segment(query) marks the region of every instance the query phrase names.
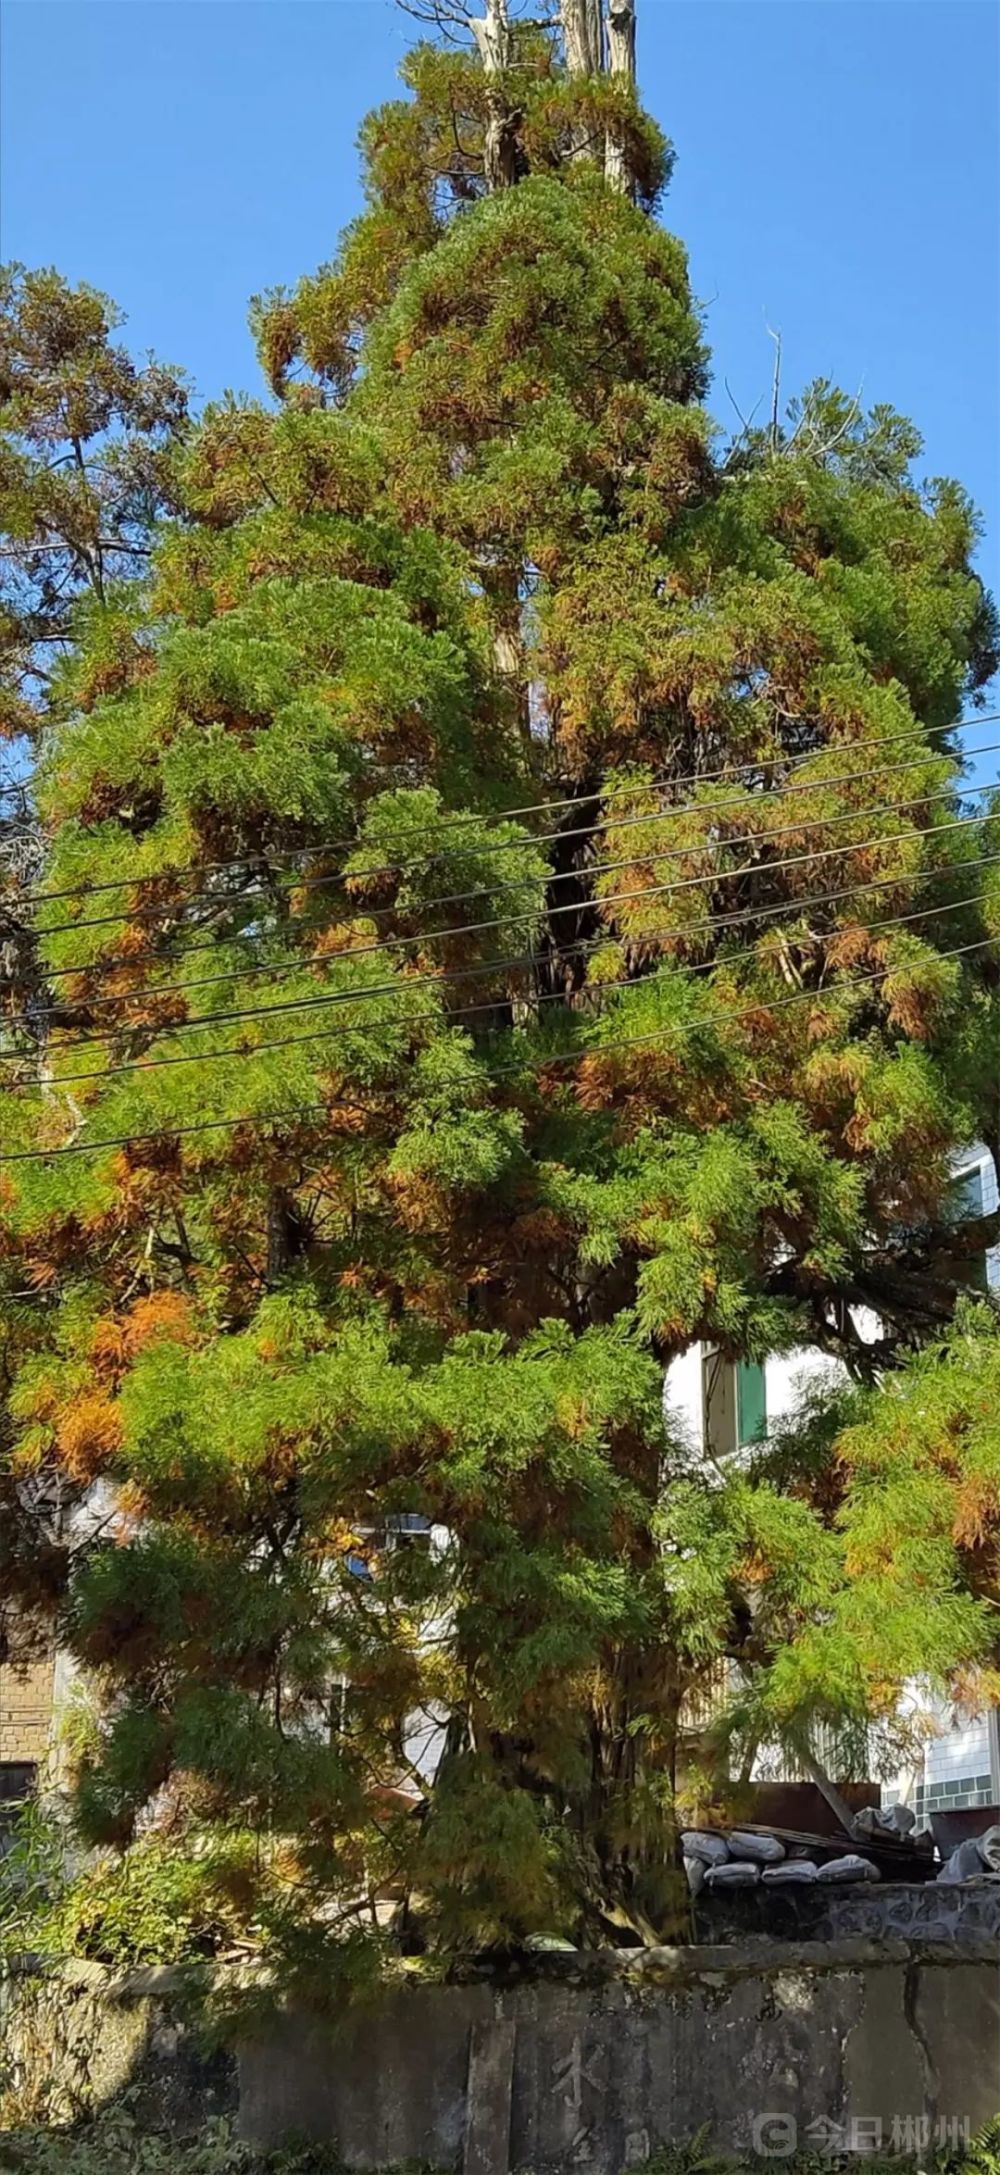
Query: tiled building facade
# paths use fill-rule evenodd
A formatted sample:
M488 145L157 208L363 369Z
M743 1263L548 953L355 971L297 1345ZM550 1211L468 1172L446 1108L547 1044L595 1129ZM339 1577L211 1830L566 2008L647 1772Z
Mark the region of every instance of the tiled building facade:
M910 1800L919 1819L928 1820L932 1814L989 1807L1000 1803L1000 1743L997 1711L972 1721L960 1716L950 1717L946 1711L939 1714L939 1734L929 1740L924 1753L923 1777L914 1783Z

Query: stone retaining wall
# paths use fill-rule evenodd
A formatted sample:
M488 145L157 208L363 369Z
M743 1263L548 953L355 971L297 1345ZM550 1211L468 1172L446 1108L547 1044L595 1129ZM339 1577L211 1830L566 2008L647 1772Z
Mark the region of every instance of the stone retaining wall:
M265 2034L233 2056L205 2056L181 2016L178 1973L147 1973L121 1984L93 1972L8 1981L6 2050L26 2079L41 2006L48 2009L49 2068L64 2070L64 2107L82 2107L132 2084L149 2119L189 2130L211 2113L230 2108L245 2139L270 2146L292 2133L332 2144L350 2168L373 2169L412 2159L474 2175L618 2175L704 2128L716 2150L732 2153L751 2145L774 2153L777 2171L787 2151L889 2145L914 2150L980 2125L1000 2110L1000 1943L971 1933L962 1942L859 1938L828 1944L748 1941L740 1946L542 1956L520 1971L468 1966L448 1984L430 1985L413 1972L375 2015L331 2025L300 2013L280 2015Z
M143 2118L151 2126L181 2135L193 2133L215 2114L235 2114L239 2098L236 2054L205 2047L194 2024L190 1985L182 1970L144 1971L122 1980L99 1965L79 1962L44 1967L28 1959L0 1958L0 2133L22 2122L63 2124L87 2115L128 2093L135 2095Z
M822 1883L709 1891L703 1890L695 1905L695 1925L699 1941L745 1941L748 1936L766 1931L771 1937L831 1941L858 1936L875 1939L888 1935L962 1944L968 1936L1000 1938L1000 1878L988 1877L959 1884L938 1882L833 1885Z

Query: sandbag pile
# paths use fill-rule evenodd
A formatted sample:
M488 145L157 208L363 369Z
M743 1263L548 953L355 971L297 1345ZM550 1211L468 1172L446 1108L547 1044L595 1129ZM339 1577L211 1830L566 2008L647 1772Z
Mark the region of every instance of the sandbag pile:
M939 1883L961 1883L968 1880L1000 1875L1000 1826L989 1827L981 1836L968 1838L955 1848L936 1877Z
M703 1889L720 1889L755 1886L759 1881L769 1886L804 1885L819 1881L833 1884L880 1879L878 1869L858 1854L850 1852L819 1865L806 1855L789 1856L779 1838L746 1830L732 1830L725 1836L709 1831L686 1831L681 1838L685 1871L691 1893L696 1896Z
M851 1883L859 1881L878 1882L881 1877L877 1867L857 1853L847 1853L842 1856L828 1861L817 1868L817 1880L832 1884Z
M864 1807L854 1817L851 1824L852 1832L856 1839L877 1840L884 1836L904 1839L912 1836L916 1825L916 1815L909 1806L900 1801L888 1806Z

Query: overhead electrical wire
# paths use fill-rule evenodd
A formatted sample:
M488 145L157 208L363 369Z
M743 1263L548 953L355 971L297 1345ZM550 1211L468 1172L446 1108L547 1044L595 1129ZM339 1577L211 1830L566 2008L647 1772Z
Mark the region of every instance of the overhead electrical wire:
M832 747L849 751L887 747L927 739L928 733L949 734L961 733L979 725L1000 722L999 710L958 719L940 727L918 726L899 733L852 738L805 751L800 756L790 756L780 750L770 756L751 758L741 764L727 764L713 771L680 773L672 776L665 773L648 783L676 788L717 782L744 773L755 773L783 762L799 767ZM488 820L499 821L518 819L578 805L581 798L597 796L571 794L490 812ZM485 819L482 812L469 810L445 818L438 829L447 830L481 823ZM606 787L601 797L635 790L634 783ZM330 850L352 850L357 840L333 842ZM20 781L5 790L25 790L25 781ZM941 751L928 750L928 756Z
M165 1126L144 1134L123 1134L87 1142L77 1141L52 1149L20 1150L4 1155L5 1164L56 1160L69 1156L100 1153L110 1148L132 1147L247 1125L286 1125L295 1118L328 1116L328 1105L319 1102L272 1113L245 1113L240 1116L196 1121L182 1126ZM622 1036L612 1043L568 1052L554 1052L534 1061L544 1072L563 1064L578 1064L588 1057L611 1054L626 1048L647 1047L671 1036L682 1036L714 1025L711 1015L703 1015L700 1019L632 1036ZM718 1019L724 1026L741 1017L751 1017L763 1010L776 1011L806 1001L816 1004L826 993L814 990L799 990L784 998L760 999L749 1007L717 1013ZM479 1088L503 1077L524 1077L524 1064L493 1067L486 1074L469 1071L468 1086ZM940 959L966 956L1000 943L1000 937L990 936L938 953ZM889 970L883 967L866 974L845 978L836 985L837 993L884 979Z
M782 914L801 915L855 896L859 889L868 892L966 874L967 870L995 864L1000 856L989 854L970 857L948 867L908 870L805 899L792 898L763 907L737 909L715 916L703 931L689 925L655 932L656 942L681 941L700 934L715 935L718 931ZM325 959L300 951L281 958L249 962L212 975L192 977L178 982L151 983L115 992L87 996L80 1002L87 1011L106 1006L129 1004L263 975L276 980L350 955L341 951ZM528 952L516 956L448 969L434 969L407 978L406 987L452 981L543 964L544 955ZM620 940L607 926L596 935L573 942L574 957ZM674 887L668 882L644 887L641 897L652 898L671 892ZM399 987L398 980L374 986L378 993ZM118 1023L118 1032L143 1023L125 1019ZM921 837L934 836L933 828L920 832Z
M652 849L646 858L660 862L683 858L706 847L728 851L740 846L761 847L781 838L908 811L938 804L950 790L943 786L928 794L776 827L771 831L746 833L733 838ZM194 891L175 908L160 903L132 910L60 922L35 924L31 932L35 937L129 923L185 912L192 904L239 905L266 898L266 894L242 891L230 895L214 891ZM577 868L545 873L545 890L557 883L580 881L582 876L602 876L611 871L634 866L642 852ZM324 874L299 876L288 886L285 895L343 885L342 872ZM462 904L487 888L485 884L421 901L421 912ZM527 877L489 885L492 895L524 894L533 879ZM358 909L369 920L399 913L395 902L380 906L362 905ZM968 799L998 790L996 779L966 789L961 798Z
M529 972L545 962L537 954L522 952L507 958L384 981L380 983L295 997L275 1004L229 1008L184 1020L153 1022L123 1020L107 1028L79 1035L53 1047L77 1049L113 1042L119 1035L145 1029L155 1034L174 1034L300 1011L348 1005L406 994L415 988L503 973ZM703 934L714 935L720 927L743 926L748 921L763 921L765 935L769 927L782 927L776 916L799 915L857 894L857 885L807 900L790 900L755 909L737 910L728 916L715 918L708 929L686 928L654 932L658 943ZM998 864L999 853L971 858L949 870L907 872L907 876L878 879L867 889L888 888L903 880L930 882L940 875L956 876L971 868ZM965 899L946 901L869 925L875 929L955 912L978 903L975 895ZM574 957L615 944L616 938L606 930L573 946ZM28 1062L34 1051L0 1051L0 1063ZM688 964L687 972L707 972L721 964L716 957ZM483 1009L495 1009L502 998L494 996ZM840 932L833 930L813 941L828 941ZM307 972L312 962L301 960L295 963ZM155 987L145 994L154 997L163 992ZM350 954L333 954L331 964ZM85 1077L107 1077L107 1067L97 1074ZM671 890L669 885L649 889Z
M222 937L216 932L199 942L180 945L172 943L176 930L164 930L163 937L172 946L170 951L127 952L61 966L45 966L47 980L65 979L92 975L98 972L104 974L121 967L131 967L148 962L154 964L172 964L175 960L199 955L206 951L215 951L221 942L229 945L260 942L260 932L252 929L237 929ZM388 940L397 944L420 943L432 937L467 933L471 925L453 926L441 930L417 932L411 935L380 939L376 944L354 948L360 952L381 949ZM243 891L230 893L213 893L206 895L216 911L224 908L259 906L267 897L263 892L253 894ZM97 923L77 921L52 926L47 933L65 936L80 928L91 926L115 925L126 917L114 914ZM572 872L579 877L599 875L614 863L586 865ZM929 836L945 826L926 825L904 834L897 834L897 838ZM832 851L862 851L867 845L885 842L879 839L862 842L848 842ZM395 911L389 908L373 910L359 904L356 909L357 918L373 918L373 912ZM791 864L787 860L768 864L757 864L757 872L765 868L780 869ZM36 936L42 932L25 927L21 933L27 937ZM987 791L991 788L987 785L968 789L970 794ZM865 814L878 814L880 810L858 811L858 821ZM556 913L569 910L556 904L549 912ZM715 873L710 871L707 877L698 881L715 881ZM649 857L656 860L672 857L665 853ZM308 926L300 920L287 925L291 927ZM728 871L720 873L754 873L752 869L738 872ZM816 828L815 826L797 825L793 829ZM682 853L698 850L690 846L682 849ZM903 807L917 804L903 802L895 805ZM631 858L619 865L633 866ZM959 818L959 822L977 820L969 818ZM442 902L424 901L424 906ZM505 922L498 920L495 926L503 926ZM471 892L458 897L477 895Z
M161 870L56 888L40 889L20 894L17 902L20 907L136 889L190 874L210 875L247 867L255 861L268 866L313 855L356 850L357 841L319 839L296 848L250 850L224 860L166 865ZM747 811L747 790L741 796L703 808L698 804L672 805L632 816L605 816L590 824L525 835L516 839L484 840L494 854L522 852L547 844L588 837L607 829L621 830L666 822L701 813L715 817L732 809ZM926 748L921 755L895 762L874 764L860 771L784 783L774 789L775 797L828 790L869 781L874 774L889 774L922 768L928 763L949 758ZM351 882L400 874L399 859L350 869L345 875ZM796 769L836 751L827 746L795 760ZM432 856L441 861L465 859L468 849L458 848ZM612 790L622 793L657 789L635 781ZM978 758L1000 751L1000 743L989 743L971 752ZM486 813L465 820L485 824L502 821L504 817ZM940 792L959 791L959 781L949 779L939 788ZM225 893L191 893L192 899L224 897ZM408 843L417 835L415 826L411 826ZM324 882L339 880L332 875L317 879ZM606 798L599 790L587 798ZM770 767L762 762L756 768Z
M54 1075L44 1084L54 1091L82 1082L103 1081L132 1073L142 1074L183 1065L222 1062L230 1058L252 1059L262 1054L330 1039L336 1028L329 1025L306 1033L251 1043L245 1041L225 1048L151 1056L146 1053L109 1066ZM890 917L868 925L866 934L909 927L916 922L979 904L977 895L951 902L948 907L930 906L910 914ZM607 992L636 991L654 986L653 976L629 980L618 978L572 992L577 997L602 998ZM439 1024L451 1028L473 1014L496 1011L504 999L495 997L460 1006L442 1018ZM360 1026L397 1028L430 1024L427 1012L389 1013ZM405 995L411 984L394 984L382 991L340 992L336 996L345 1003L369 1002L384 993ZM557 1002L567 1006L567 993L563 990L530 994L521 1000L532 1009ZM689 965L683 970L689 975L715 971L721 963L712 958ZM187 1031L186 1022L162 1028L163 1034L182 1034ZM567 1016L587 1017L582 1005ZM829 942L842 932L833 930L824 941ZM817 998L832 992L815 990ZM759 1004L766 1008L768 1000L762 997ZM309 1005L325 1000L307 999ZM249 1012L248 1019L260 1016ZM77 1049L76 1041L67 1048Z
M478 963L474 968L458 969L411 978L405 985L395 982L357 991L343 990L314 998L294 999L284 1004L201 1015L190 1021L167 1023L165 1031L171 1033L186 1033L188 1029L227 1023L231 1020L250 1019L296 1010L307 1009L322 1003L354 1003L379 996L399 994L419 980L436 983L444 979L457 979L476 973L505 971L528 967L534 963L530 954L511 961ZM671 883L642 887L634 892L613 895L600 903L611 910L631 898L644 898L655 892L660 894L686 890L700 883L714 884L735 877L775 873L785 867L825 860L838 853L854 853L912 838L926 839L944 831L951 831L974 822L973 818L965 816L942 825L920 826L915 831L853 842L790 857L776 863L757 864L749 868L711 871L700 877L678 879ZM776 914L811 912L817 904L834 903L840 898L853 895L858 889L887 888L902 882L918 881L931 882L942 876L955 877L961 868L988 865L1000 857L985 855L971 861L948 868L905 871L892 877L872 879L870 886L856 884L817 900L787 900L767 908L738 910L712 921L711 934L717 928L753 920L773 918ZM214 1060L218 1062L232 1056L250 1057L272 1048L288 1047L293 1044L328 1039L329 1029L304 1036L281 1037L276 1041L254 1046L196 1053L182 1053L162 1059L139 1058L121 1066L104 1068L92 1074L71 1074L53 1082L54 1086L68 1085L72 1080L86 1078L106 1078L123 1071L137 1070L148 1071L153 1066ZM478 933L485 928L505 926L506 916L492 923L467 924L463 927L424 932L408 938L381 938L377 944L348 948L334 956L339 960L358 951L380 951L389 943L399 944L424 942L435 937ZM922 920L946 912L956 912L976 903L975 897L929 907L907 915L895 916L873 925L874 929L906 926L912 921ZM6 1160L36 1160L54 1153L98 1151L103 1143L74 1143L67 1149L20 1152ZM926 800L937 800L940 796L936 794L923 801L903 802L882 809L852 812L859 821L865 816L926 804ZM496 1009L496 999L462 1008L450 1017L454 1023L467 1013ZM118 1027L96 1036L75 1038L71 1046L74 1050L81 1042L111 1040L122 1029ZM565 992L558 991L547 994L537 994L531 1000L533 1005L555 1001L565 1002ZM591 948L614 941L610 932L602 932L593 939L585 940L583 948ZM568 911L579 911L579 901L549 909L550 915ZM958 947L959 953L979 949L995 940L987 938L976 944ZM287 971L294 971L296 966L307 967L316 963L304 958L288 962ZM696 971L709 971L719 963L714 960L697 962ZM390 1024L415 1024L427 1015L410 1015L408 1019L395 1021ZM2 1056L23 1063L26 1053L8 1052ZM792 830L824 828L822 821L805 826L790 826ZM134 1000L141 992L129 991L117 1001ZM262 962L257 965L263 971L275 971L273 962ZM561 1063L582 1054L574 1052L557 1058ZM876 979L888 970L882 968L874 976L860 977L862 981ZM125 1145L128 1139L146 1136L123 1136L122 1140L107 1145ZM638 987L636 983L616 983L605 987ZM679 937L691 934L691 930L679 930L671 933ZM758 1011L767 1000L759 1000L749 1011ZM801 991L796 996L818 996L817 992ZM210 1121L237 1124L252 1120ZM740 1013L728 1012L724 1018L741 1017ZM991 790L990 785L972 789L979 792ZM475 892L457 895L458 899L475 896ZM232 975L203 979L230 980ZM779 999L770 1002L781 1005L789 1000ZM686 811L674 810L665 813L680 815ZM149 994L156 996L160 991L154 986ZM618 865L633 866L631 859ZM836 987L850 986L842 980ZM598 868L585 873L603 873ZM679 850L684 854L692 849L688 847ZM168 1128L166 1131L191 1130ZM657 855L658 860L669 856ZM942 952L941 957L953 956ZM622 1038L627 1042L636 1038ZM573 871L578 876L585 872Z
M923 841L963 828L974 828L976 819L965 815L941 824L919 826L902 832L880 834L863 840L850 840L833 846L743 867L711 870L695 876L674 879L658 888L672 894L754 876L773 876L793 867L917 840ZM509 926L511 915L406 934L387 933L359 945L345 946L334 955L338 961L421 945L439 939L482 934ZM646 885L610 894L595 901L569 901L547 908L546 919L550 925L559 915L580 913L581 907L599 905L604 911L649 896L653 887ZM85 967L59 969L61 975L91 971ZM216 949L222 939L217 936L210 946L195 949ZM852 888L865 890L863 880ZM938 871L923 871L928 877Z

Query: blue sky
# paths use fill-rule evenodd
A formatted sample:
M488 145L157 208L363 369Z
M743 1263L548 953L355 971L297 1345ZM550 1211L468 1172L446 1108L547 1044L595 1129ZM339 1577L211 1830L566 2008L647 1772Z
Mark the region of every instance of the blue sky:
M925 472L957 474L981 505L988 530L981 568L1000 586L1000 11L987 0L638 0L642 95L675 141L678 165L663 217L686 241L715 356L714 410L726 425L735 419L723 378L745 413L767 389L773 356L764 321L782 329L787 392L821 372L913 416L926 436ZM261 385L244 315L252 291L294 279L333 253L338 229L359 205L354 135L364 110L392 93L396 67L414 26L386 0L4 0L0 241L3 256L51 263L110 292L127 312L129 341L188 367L202 396Z

